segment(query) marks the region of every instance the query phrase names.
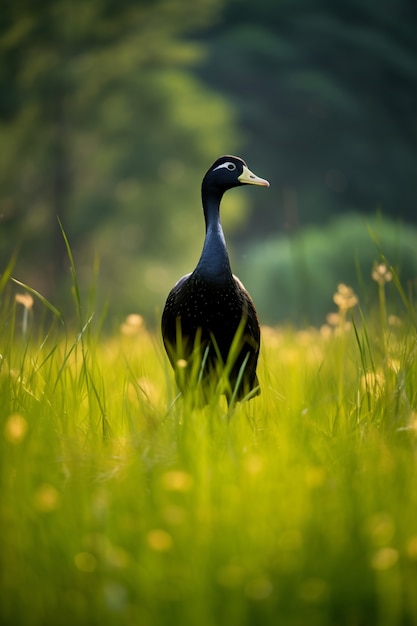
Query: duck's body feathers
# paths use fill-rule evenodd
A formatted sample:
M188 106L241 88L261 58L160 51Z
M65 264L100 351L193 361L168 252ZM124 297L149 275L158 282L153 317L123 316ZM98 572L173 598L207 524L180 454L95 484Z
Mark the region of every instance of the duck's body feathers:
M162 318L162 332L167 353L176 374L177 386L184 392L190 379L191 372L195 366L193 355L200 359L204 358L204 367L202 372L198 372L203 386L210 391L213 380L218 374L218 365L225 366L228 361L232 342L237 332L241 333L236 352L231 356L232 360L228 365L230 369L228 376L230 387L224 391L229 400L234 393L234 398L241 401L251 390L255 396L259 393L256 369L260 345L260 328L255 308L251 297L238 278L232 275L231 280L224 284L212 283L202 279L194 272L181 278L168 295ZM198 338L198 346L194 345ZM241 372L242 365L245 372Z

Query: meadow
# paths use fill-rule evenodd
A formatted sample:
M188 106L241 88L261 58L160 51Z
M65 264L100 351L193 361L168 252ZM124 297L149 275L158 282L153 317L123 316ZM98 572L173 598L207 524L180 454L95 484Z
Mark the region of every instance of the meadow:
M86 313L74 287L79 327L70 331L50 304L23 286L10 290L4 277L0 322L1 571L0 621L3 626L101 625L120 626L411 626L417 623L417 376L416 315L412 297L382 263L374 271L380 301L376 311L364 311L355 294L347 286L335 286L334 310L321 328L263 328L259 373L262 395L228 410L224 398L216 396L206 408L195 408L191 398L179 398L158 332L148 331L140 315L132 314L110 335L102 334L97 319ZM394 278L401 303L393 315L385 298L386 282Z

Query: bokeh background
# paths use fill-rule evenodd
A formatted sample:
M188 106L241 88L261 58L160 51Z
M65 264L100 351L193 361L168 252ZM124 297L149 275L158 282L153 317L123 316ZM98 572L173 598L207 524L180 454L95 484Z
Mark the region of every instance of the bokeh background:
M70 267L57 215L70 241L82 293L93 292L97 307L108 307L107 320L116 323L132 311L144 315L150 325L156 324L168 291L178 277L195 267L205 235L200 200L200 178L221 153L242 155L252 170L271 181L271 189L247 188L230 191L223 201L222 218L234 270L252 292L263 323L320 323L332 304L331 297L339 281L352 284L369 306L378 289L371 279L372 264L383 254L394 265L407 288L415 288L417 271L416 42L416 3L411 0L255 0L88 0L2 0L0 42L0 273L14 257L13 275L38 290L62 311L71 311Z

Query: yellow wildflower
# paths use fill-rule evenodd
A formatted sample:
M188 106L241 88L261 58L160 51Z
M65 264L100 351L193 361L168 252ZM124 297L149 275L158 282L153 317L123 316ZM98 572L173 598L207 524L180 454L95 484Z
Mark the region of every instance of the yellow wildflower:
M382 263L378 264L375 264L371 275L373 280L379 283L379 285L383 285L388 282L392 281L392 273L389 269L386 264Z

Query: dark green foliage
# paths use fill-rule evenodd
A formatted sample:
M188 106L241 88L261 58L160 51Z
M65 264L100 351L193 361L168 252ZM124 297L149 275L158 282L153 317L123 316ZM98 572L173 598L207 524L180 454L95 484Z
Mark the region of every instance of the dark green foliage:
M374 262L381 261L381 248L388 264L392 265L401 278L403 284L415 291L417 286L417 256L416 252L417 228L403 226L389 220L363 218L357 215L348 215L334 220L325 228L309 228L298 235L270 239L265 243L254 245L248 253L239 269L247 284L251 286L251 291L261 319L265 323L286 322L324 324L328 312L337 308L331 299L339 283L345 283L354 288L359 297L361 306L371 308L378 303L378 287L371 277ZM396 286L390 282L387 287L392 306L398 298Z
M272 183L271 192L251 218L244 236L269 234L271 227L292 231L307 224L325 220L336 213L348 210L373 213L376 206L381 206L385 214L415 222L417 189L415 173L417 164L415 124L416 98L416 17L415 3L405 0L395 3L389 0L378 3L347 0L343 2L296 0L261 0L255 3L237 0L227 4L221 28L213 29L208 39L210 52L204 71L207 81L234 102L246 141L246 150Z

